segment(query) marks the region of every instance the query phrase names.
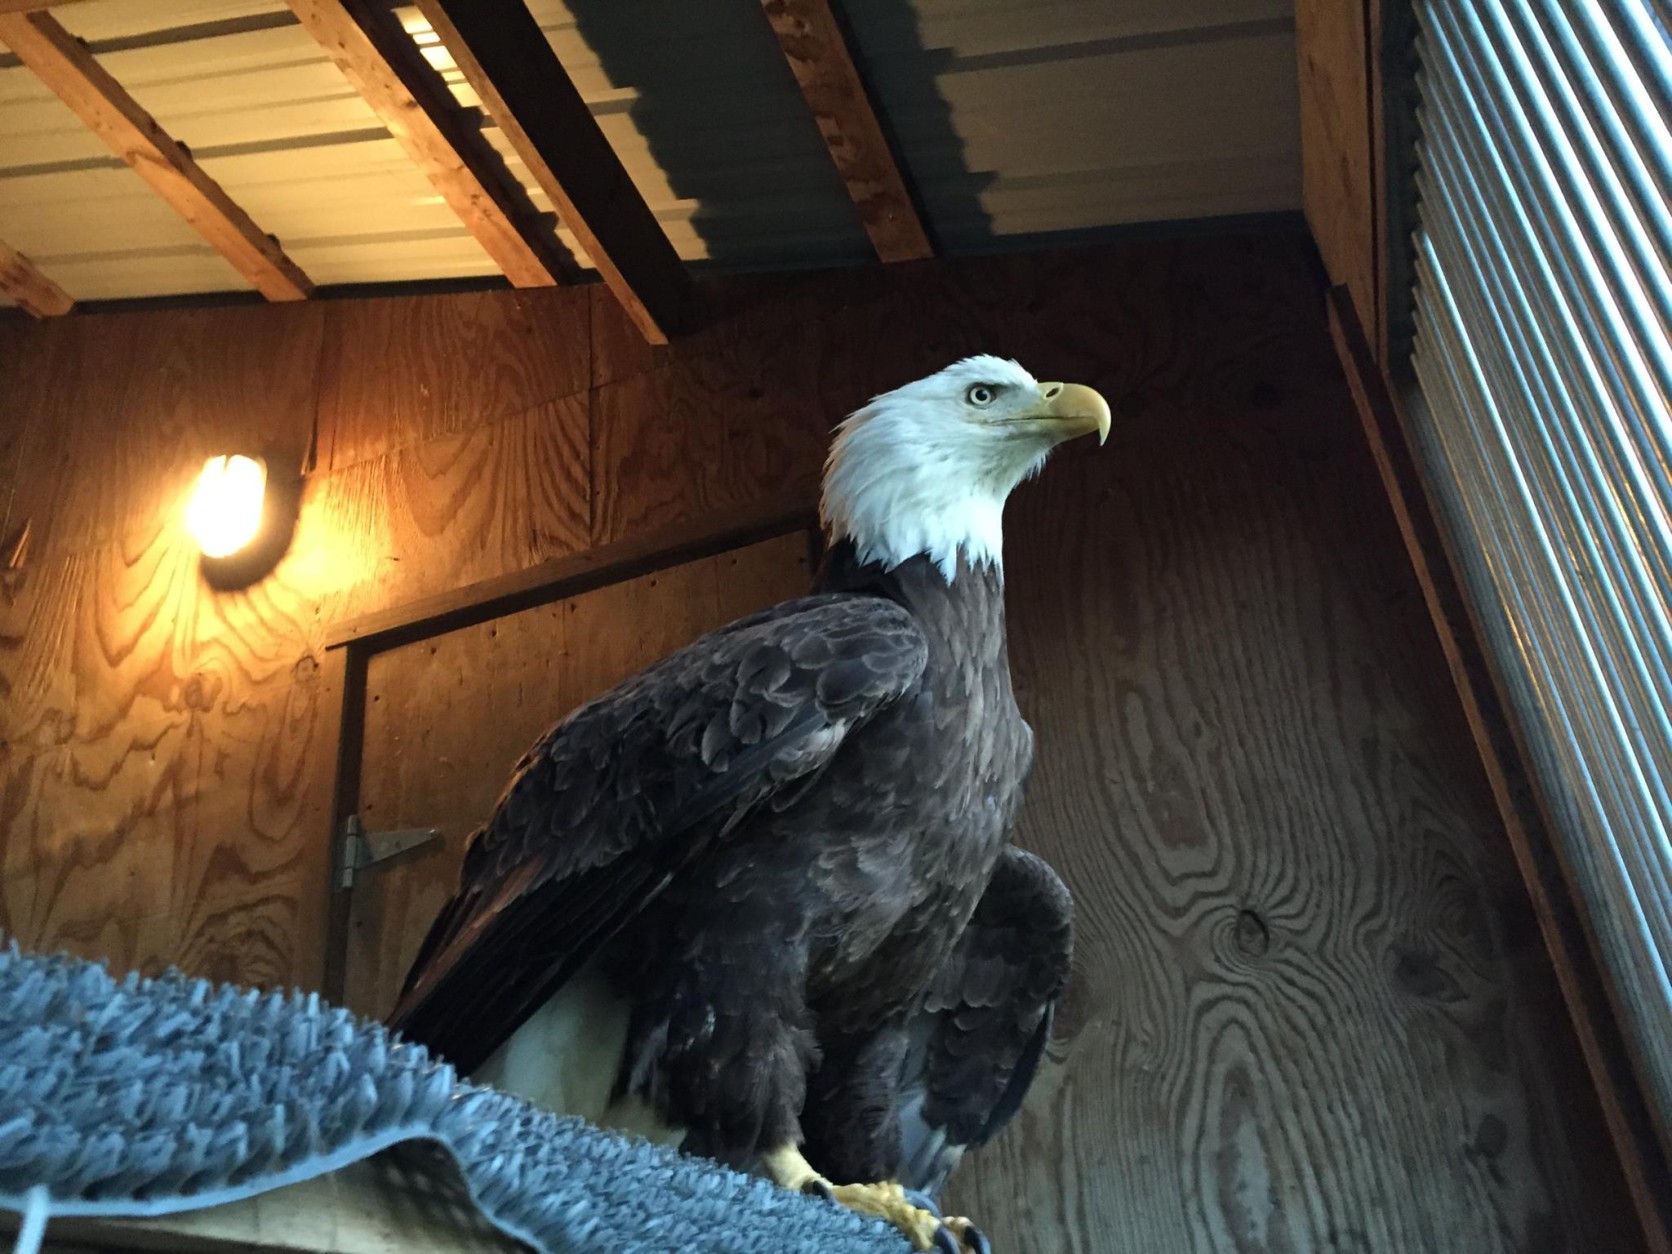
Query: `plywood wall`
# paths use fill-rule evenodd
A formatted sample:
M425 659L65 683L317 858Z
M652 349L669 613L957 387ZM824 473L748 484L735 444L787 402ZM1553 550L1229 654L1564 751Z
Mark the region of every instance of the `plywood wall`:
M1336 368L1300 240L1268 235L743 281L705 288L707 326L671 350L649 350L596 291L513 293L73 319L0 329L0 458L11 530L31 521L29 559L0 596L2 923L26 942L261 982L317 979L325 904L322 630L329 622L745 501L817 475L829 423L869 395L977 350L1016 356L1035 373L1099 386L1118 415L1109 447L1074 446L1010 509L1010 593L1021 704L1038 729L1039 769L1020 838L1060 865L1082 904L1077 965L1039 1090L1013 1131L976 1158L956 1184L958 1205L993 1217L1000 1248L1038 1250L1547 1252L1633 1250L1625 1204L1518 881ZM209 591L178 528L178 504L199 461L234 439L318 452L293 546L273 576L241 594Z

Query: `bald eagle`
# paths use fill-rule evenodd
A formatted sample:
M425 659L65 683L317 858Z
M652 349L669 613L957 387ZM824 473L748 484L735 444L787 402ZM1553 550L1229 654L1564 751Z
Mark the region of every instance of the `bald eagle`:
M486 824L470 838L456 891L435 920L408 975L390 1024L480 1078L552 1108L644 1133L890 1220L920 1248L987 1248L974 1225L924 1208L966 1146L981 1143L1014 1113L1038 1061L1069 963L1072 902L1045 862L1007 843L1031 766L1034 740L1011 692L1003 602L1001 516L1007 495L1067 438L1109 432L1110 407L1085 385L1040 383L1014 362L978 355L874 399L839 426L826 465L820 511L830 542L813 593L741 619L699 638L566 717L524 756Z

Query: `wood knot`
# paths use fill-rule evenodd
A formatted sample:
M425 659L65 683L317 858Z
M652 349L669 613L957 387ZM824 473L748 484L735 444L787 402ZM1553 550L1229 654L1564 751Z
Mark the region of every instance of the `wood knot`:
M218 677L200 672L192 675L185 684L181 694L182 700L186 709L201 712L211 710L216 704L222 685Z
M1270 929L1254 910L1245 909L1238 912L1234 933L1234 943L1239 952L1250 957L1261 957L1270 950Z
M1431 953L1396 948L1393 981L1400 990L1412 996L1432 1001L1449 1003L1465 1000L1468 995L1455 978L1447 971Z
M1490 1161L1500 1157L1508 1147L1509 1139L1508 1128L1503 1119L1489 1112L1481 1118L1471 1148L1474 1153Z

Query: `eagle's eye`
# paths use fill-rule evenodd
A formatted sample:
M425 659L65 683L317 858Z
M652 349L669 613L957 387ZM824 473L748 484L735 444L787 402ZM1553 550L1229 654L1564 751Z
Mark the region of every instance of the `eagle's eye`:
M996 399L997 389L994 385L982 384L977 384L970 387L966 393L966 400L970 405L978 407L985 407L989 405Z

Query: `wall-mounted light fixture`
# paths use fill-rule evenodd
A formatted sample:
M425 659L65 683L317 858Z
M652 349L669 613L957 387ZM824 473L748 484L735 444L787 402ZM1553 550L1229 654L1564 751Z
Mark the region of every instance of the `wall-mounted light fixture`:
M262 525L267 474L264 459L242 455L223 455L209 458L202 470L188 506L187 527L204 555L212 559L224 559L236 553L255 539Z

